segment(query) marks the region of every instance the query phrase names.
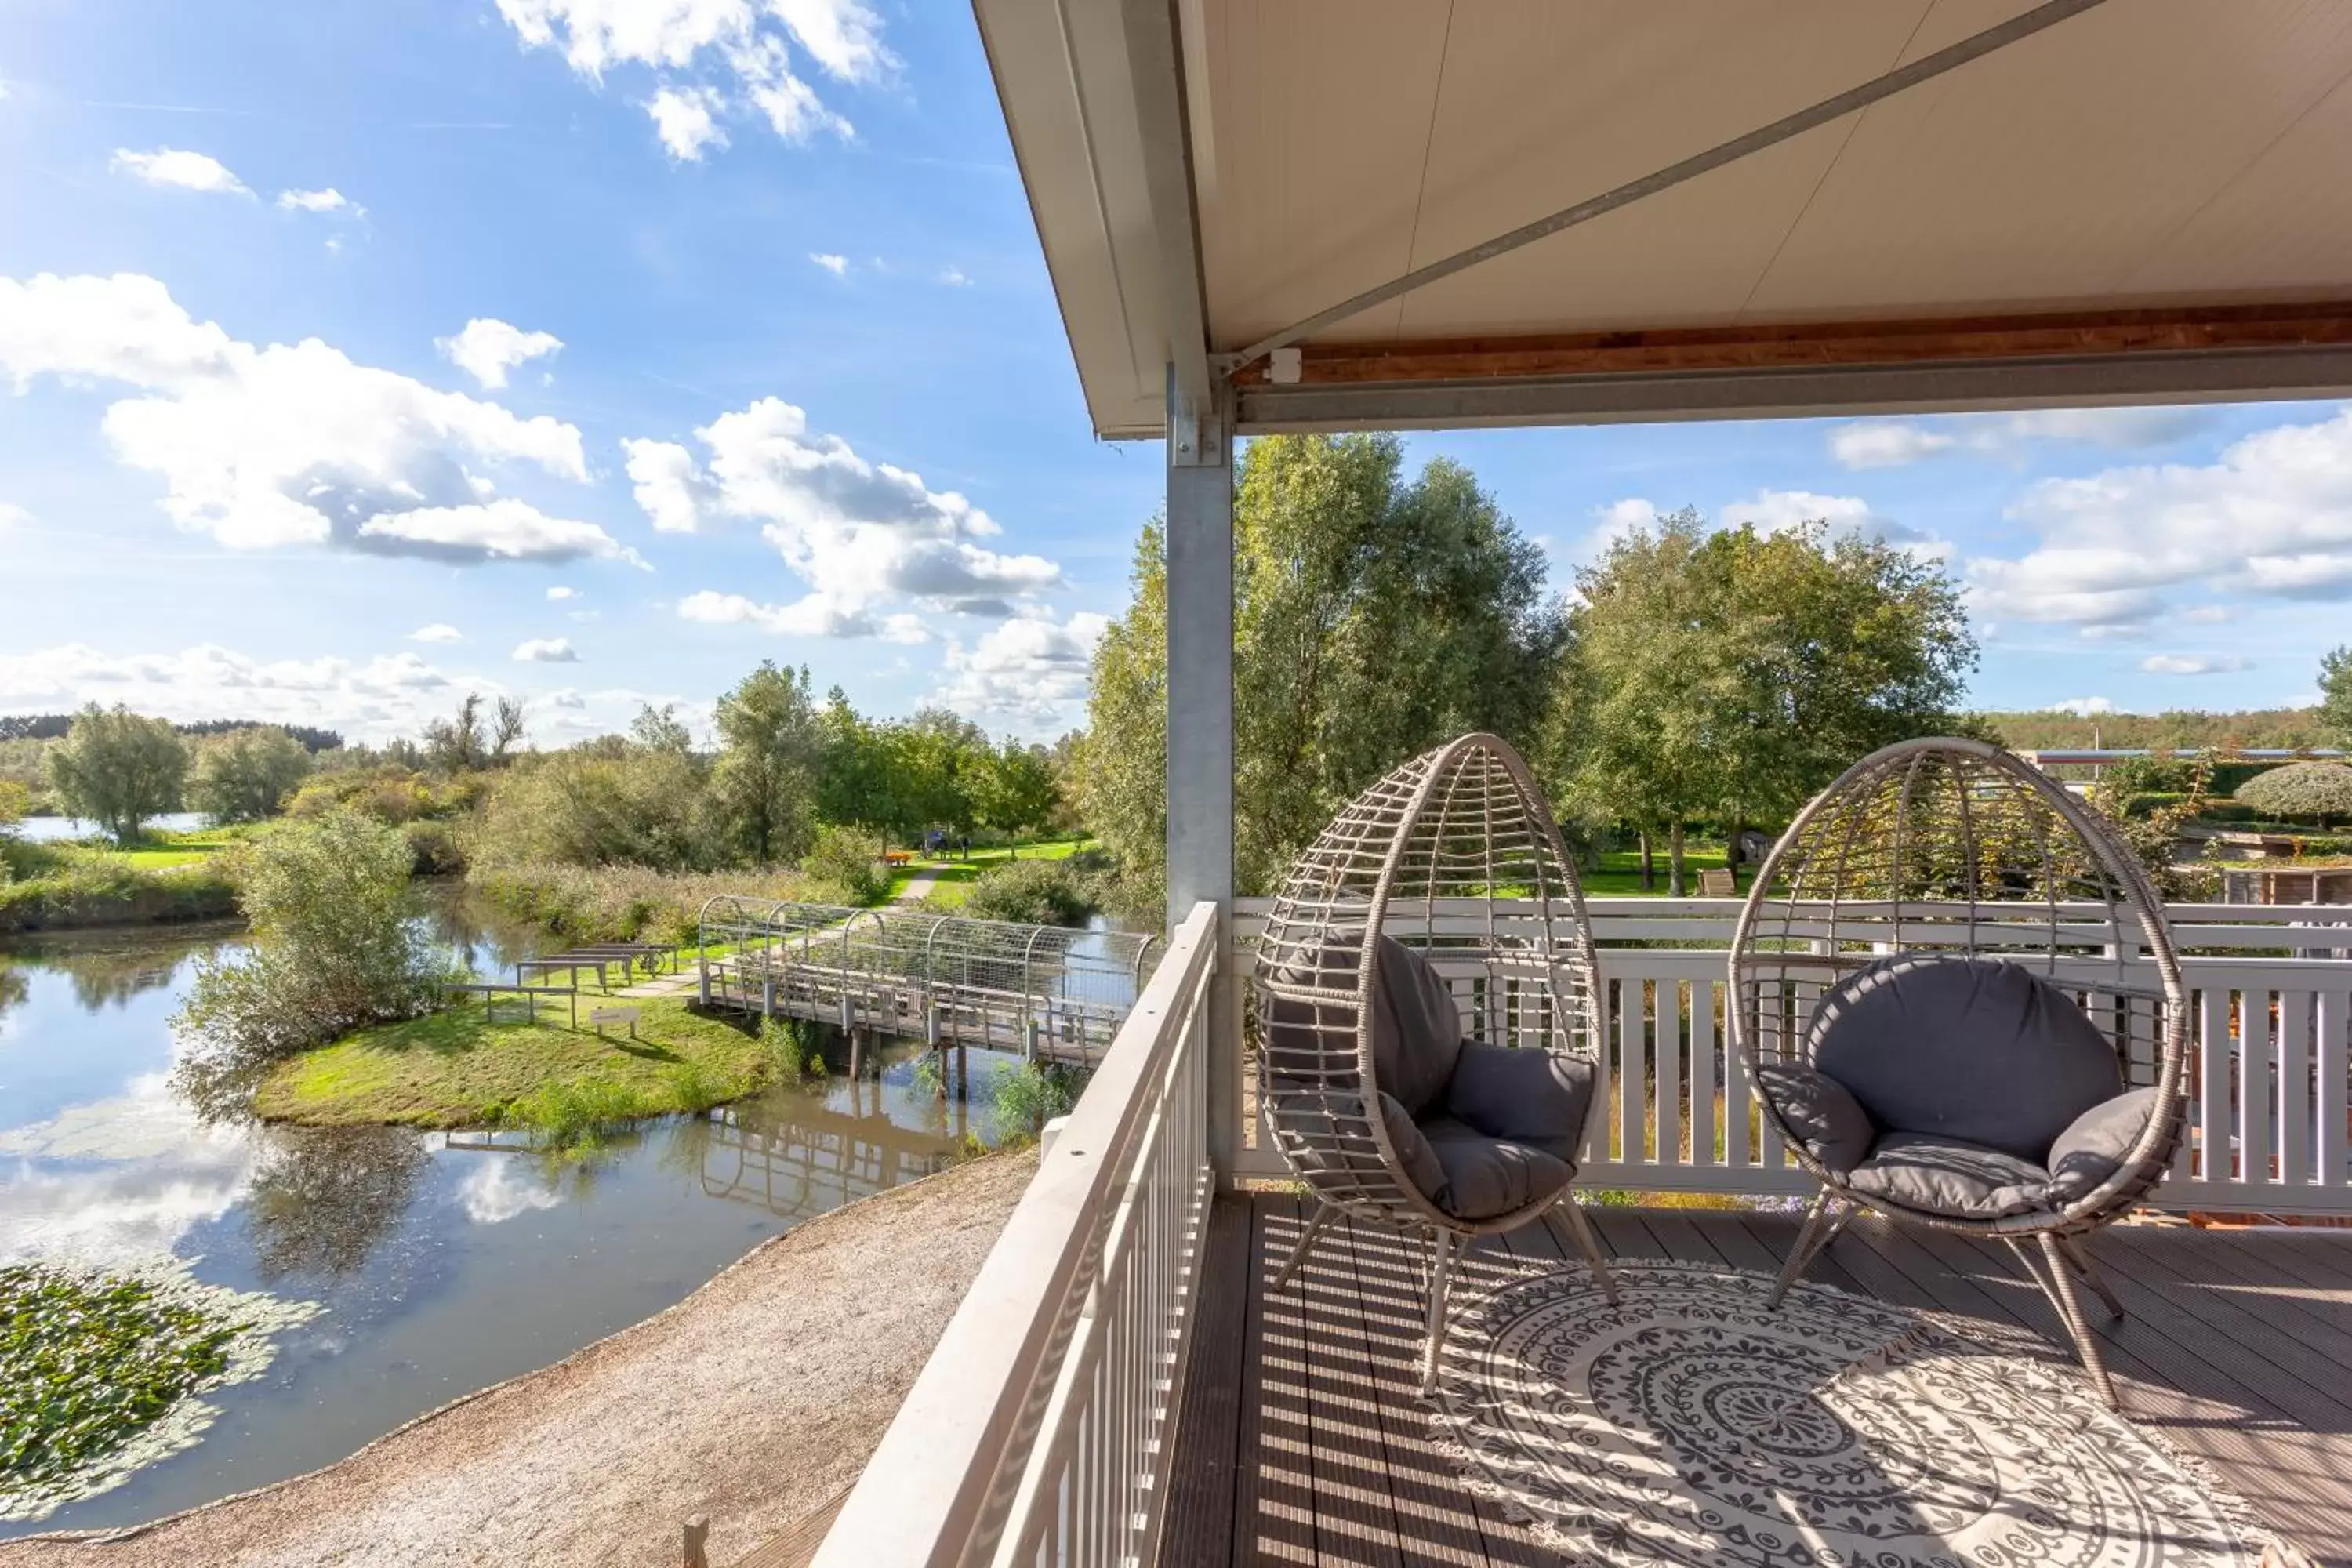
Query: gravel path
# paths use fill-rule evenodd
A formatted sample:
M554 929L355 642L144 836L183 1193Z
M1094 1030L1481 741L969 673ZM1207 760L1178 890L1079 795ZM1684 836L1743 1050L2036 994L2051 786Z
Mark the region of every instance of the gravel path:
M677 1306L545 1368L425 1415L331 1468L105 1541L27 1540L0 1544L0 1568L307 1568L315 1564L673 1565L687 1516L709 1515L710 1561L730 1563L830 1499L861 1469L1037 1165L1034 1153L982 1159L826 1215L760 1247Z

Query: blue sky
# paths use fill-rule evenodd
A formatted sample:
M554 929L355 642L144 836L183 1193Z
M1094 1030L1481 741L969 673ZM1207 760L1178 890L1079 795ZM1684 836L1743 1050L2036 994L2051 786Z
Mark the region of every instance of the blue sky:
M118 700L173 715L300 719L373 738L409 731L467 688L526 696L542 743L621 726L644 700L697 710L762 657L802 664L875 712L945 700L994 729L1049 735L1080 717L1090 639L1122 605L1134 534L1159 498L1158 447L1093 442L969 11L827 0L422 0L398 6L12 0L0 30L0 712ZM1968 578L1986 655L1974 696L1986 706L2234 707L2309 700L2320 651L2352 636L2352 421L2329 405L1481 433L1411 438L1412 454L1465 460L1569 577L1609 530L1681 505L1771 525L1808 514L1906 541Z

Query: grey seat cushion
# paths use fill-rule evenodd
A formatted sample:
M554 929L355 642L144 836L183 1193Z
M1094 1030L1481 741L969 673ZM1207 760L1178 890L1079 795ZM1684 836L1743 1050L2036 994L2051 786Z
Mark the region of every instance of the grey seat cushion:
M2002 1151L1952 1139L1913 1133L1891 1132L1880 1138L1867 1159L1853 1167L1844 1181L1853 1191L1906 1208L1960 1218L1995 1219L2046 1208L2050 1174L2042 1166Z
M1442 977L1421 955L1385 935L1376 938L1373 976L1364 1016L1371 1042L1376 1086L1417 1116L1441 1102L1463 1040L1462 1018ZM1265 1026L1281 1050L1321 1053L1332 1068L1353 1048L1353 1009L1276 995L1267 1009ZM1362 937L1357 931L1339 933L1318 946L1309 948L1269 978L1276 986L1312 987L1345 993L1355 989Z
M1446 1179L1442 1190L1425 1194L1448 1213L1467 1222L1490 1219L1559 1195L1569 1184L1574 1173L1566 1162L1541 1150L1517 1142L1490 1137L1453 1118L1439 1116L1423 1118L1419 1128Z
M2047 1162L2050 1173L2050 1202L2061 1206L2090 1194L2118 1173L2158 1106L2158 1089L2147 1088L2132 1090L2090 1108L2062 1131L2051 1147Z
M1846 1087L1824 1073L1799 1063L1762 1064L1756 1076L1771 1104L1814 1158L1832 1173L1843 1177L1867 1156L1880 1133L1865 1110Z
M1447 1088L1444 1108L1447 1115L1477 1131L1540 1150L1567 1164L1571 1173L1594 1087L1593 1064L1580 1058L1562 1058L1539 1048L1503 1047L1478 1041L1464 1041Z
M1882 1131L1922 1134L1994 1149L2033 1163L2043 1160L2058 1134L2085 1110L2121 1093L2125 1086L2114 1047L2061 989L2016 963L1963 955L1922 954L1874 963L1826 992L1815 1008L1811 1030L1813 1066L1844 1086Z

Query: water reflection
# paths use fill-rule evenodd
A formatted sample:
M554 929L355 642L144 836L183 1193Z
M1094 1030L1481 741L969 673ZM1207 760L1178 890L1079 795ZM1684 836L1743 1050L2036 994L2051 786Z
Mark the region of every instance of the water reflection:
M178 1058L168 1021L182 1001L197 956L236 941L234 927L77 935L0 947L0 1261L28 1256L121 1260L174 1253L203 1280L321 1302L324 1315L289 1333L270 1378L222 1394L223 1416L201 1444L44 1521L0 1526L0 1533L129 1524L318 1467L450 1398L542 1365L672 1304L761 1240L851 1199L937 1170L953 1156L966 1130L962 1110L914 1082L912 1047L884 1052L884 1079L781 1089L717 1115L648 1124L583 1161L516 1150L517 1135L436 1134L385 1128L305 1130L207 1121L173 1083ZM532 952L533 939L466 910L444 889L429 889L419 918L485 969Z

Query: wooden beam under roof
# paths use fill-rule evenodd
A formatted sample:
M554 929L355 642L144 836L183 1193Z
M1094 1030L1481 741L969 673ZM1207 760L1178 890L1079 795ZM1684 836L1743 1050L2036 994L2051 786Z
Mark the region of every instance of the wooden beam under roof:
M1298 386L1486 382L1699 372L1730 372L2259 351L2352 346L2352 300L2315 302L2177 307L1920 320L1771 324L1384 342L1302 344ZM1265 362L1235 372L1237 388L1274 387Z

